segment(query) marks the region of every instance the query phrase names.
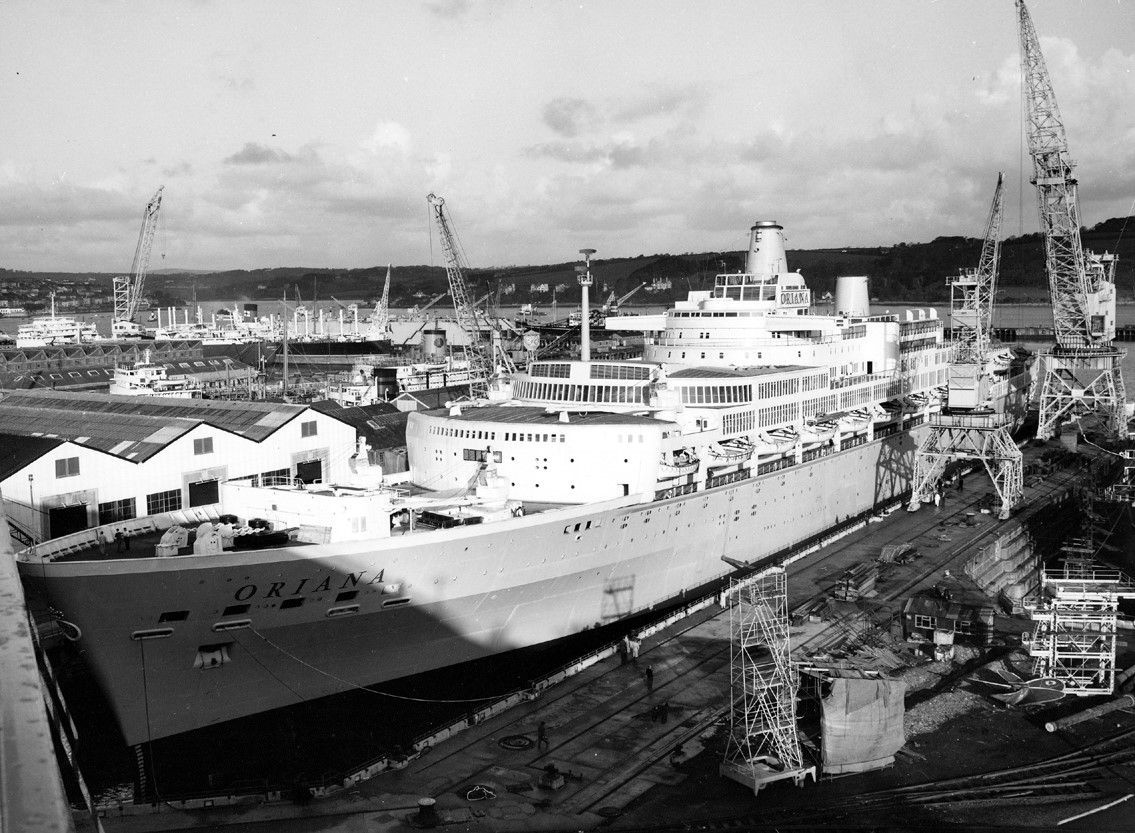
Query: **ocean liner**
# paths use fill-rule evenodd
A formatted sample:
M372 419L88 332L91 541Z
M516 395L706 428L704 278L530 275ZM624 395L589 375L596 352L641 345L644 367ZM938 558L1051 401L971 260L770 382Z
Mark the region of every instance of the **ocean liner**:
M560 638L631 616L728 575L736 566L777 552L906 491L922 423L938 406L949 358L942 323L931 310L872 316L863 308L816 315L802 275L787 270L781 226L764 221L753 226L745 272L718 276L715 287L637 325L650 332L644 361L538 361L490 393L490 399L408 416L408 475L381 477L360 447L351 483L222 483L219 504L134 520L134 558L99 556L91 530L24 549L17 558L30 587L46 585L109 699L128 744L138 744L295 703Z

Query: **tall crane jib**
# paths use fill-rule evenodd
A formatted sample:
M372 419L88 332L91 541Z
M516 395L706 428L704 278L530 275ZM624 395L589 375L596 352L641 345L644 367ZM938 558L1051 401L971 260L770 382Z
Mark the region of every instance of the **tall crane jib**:
M144 335L144 329L136 320L150 259L151 250L156 230L164 186L160 186L143 211L141 226L129 275L115 277L113 281L114 307L114 319L112 325L112 335L116 338L137 338Z
M445 199L430 193L428 201L438 232L445 262L448 281L458 324L467 336L469 344L465 349L466 357L469 363L471 382L471 395L474 399L488 397L489 381L496 371L498 364L504 373L515 372L515 368L500 345L500 335L493 320L488 321L488 342L483 337L483 328L467 284L466 275L467 269L461 248L445 208Z
M991 378L986 371L992 335L993 306L1000 260L1003 207L1003 175L999 173L985 231L980 259L976 269L965 270L951 280L951 328L954 342L949 371L947 406L951 409L976 409L989 399Z
M1033 22L1023 0L1017 0L1023 87L1027 120L1027 143L1033 166L1031 179L1036 188L1040 220L1045 244L1045 260L1053 313L1056 347L1045 355L1037 436L1044 438L1052 436L1061 422L1093 413L1100 417L1108 433L1118 433L1124 426L1124 389L1120 367L1121 353L1111 346L1115 336L1115 257L1109 254L1097 255L1082 249L1076 177L1063 122Z

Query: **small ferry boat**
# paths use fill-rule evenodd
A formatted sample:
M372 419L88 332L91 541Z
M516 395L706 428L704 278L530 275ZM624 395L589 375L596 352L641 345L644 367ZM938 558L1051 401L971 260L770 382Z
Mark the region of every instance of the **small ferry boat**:
M152 362L150 351L146 349L141 360L129 365L116 364L108 393L117 395L182 398L200 398L203 390L189 378L169 378L166 365Z

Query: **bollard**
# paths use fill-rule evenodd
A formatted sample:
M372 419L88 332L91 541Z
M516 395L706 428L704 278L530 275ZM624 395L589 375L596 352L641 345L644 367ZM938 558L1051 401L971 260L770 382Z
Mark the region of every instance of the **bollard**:
M1063 728L1104 715L1110 712L1135 706L1135 695L1126 694L1109 701L1075 714L1045 724L1046 730L1051 733Z
M440 822L437 812L435 799L431 797L423 797L418 800L418 812L415 821L417 826L430 828L438 826Z

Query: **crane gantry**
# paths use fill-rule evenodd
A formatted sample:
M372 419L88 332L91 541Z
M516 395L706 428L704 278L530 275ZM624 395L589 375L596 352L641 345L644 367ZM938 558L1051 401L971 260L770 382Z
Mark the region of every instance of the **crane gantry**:
M1016 417L1003 406L1008 399L1010 379L996 376L991 360L993 302L1000 260L1001 225L1003 214L1003 175L999 174L986 226L978 268L961 272L951 280L951 327L954 341L949 366L946 404L942 412L931 417L929 432L916 453L910 510L916 510L921 503L932 501L949 463L960 460L981 461L989 474L1001 503L1001 516L1004 520L1023 495L1023 455L1010 436L1010 428Z
M160 186L143 211L141 227L129 275L113 278L114 318L112 324L112 338L137 338L144 335L144 328L136 320L148 269L152 244L155 235L164 186Z
M479 316L466 279L468 268L445 207L445 199L430 193L427 199L438 229L449 285L458 324L465 333L469 342L465 349L471 379L470 394L473 399L484 398L488 395L490 378L499 370L508 374L515 373L516 368L500 343L500 333L492 317L487 320L490 338L487 343L482 337L482 320Z
M1031 181L1036 187L1040 220L1045 242L1045 262L1053 313L1055 347L1044 352L1037 437L1047 439L1055 434L1060 422L1093 413L1102 416L1107 432L1117 434L1125 427L1125 393L1120 365L1123 353L1115 348L1115 255L1096 255L1082 249L1076 177L1063 123L1033 22L1023 0L1017 0L1023 87L1027 120L1027 143L1033 166Z

